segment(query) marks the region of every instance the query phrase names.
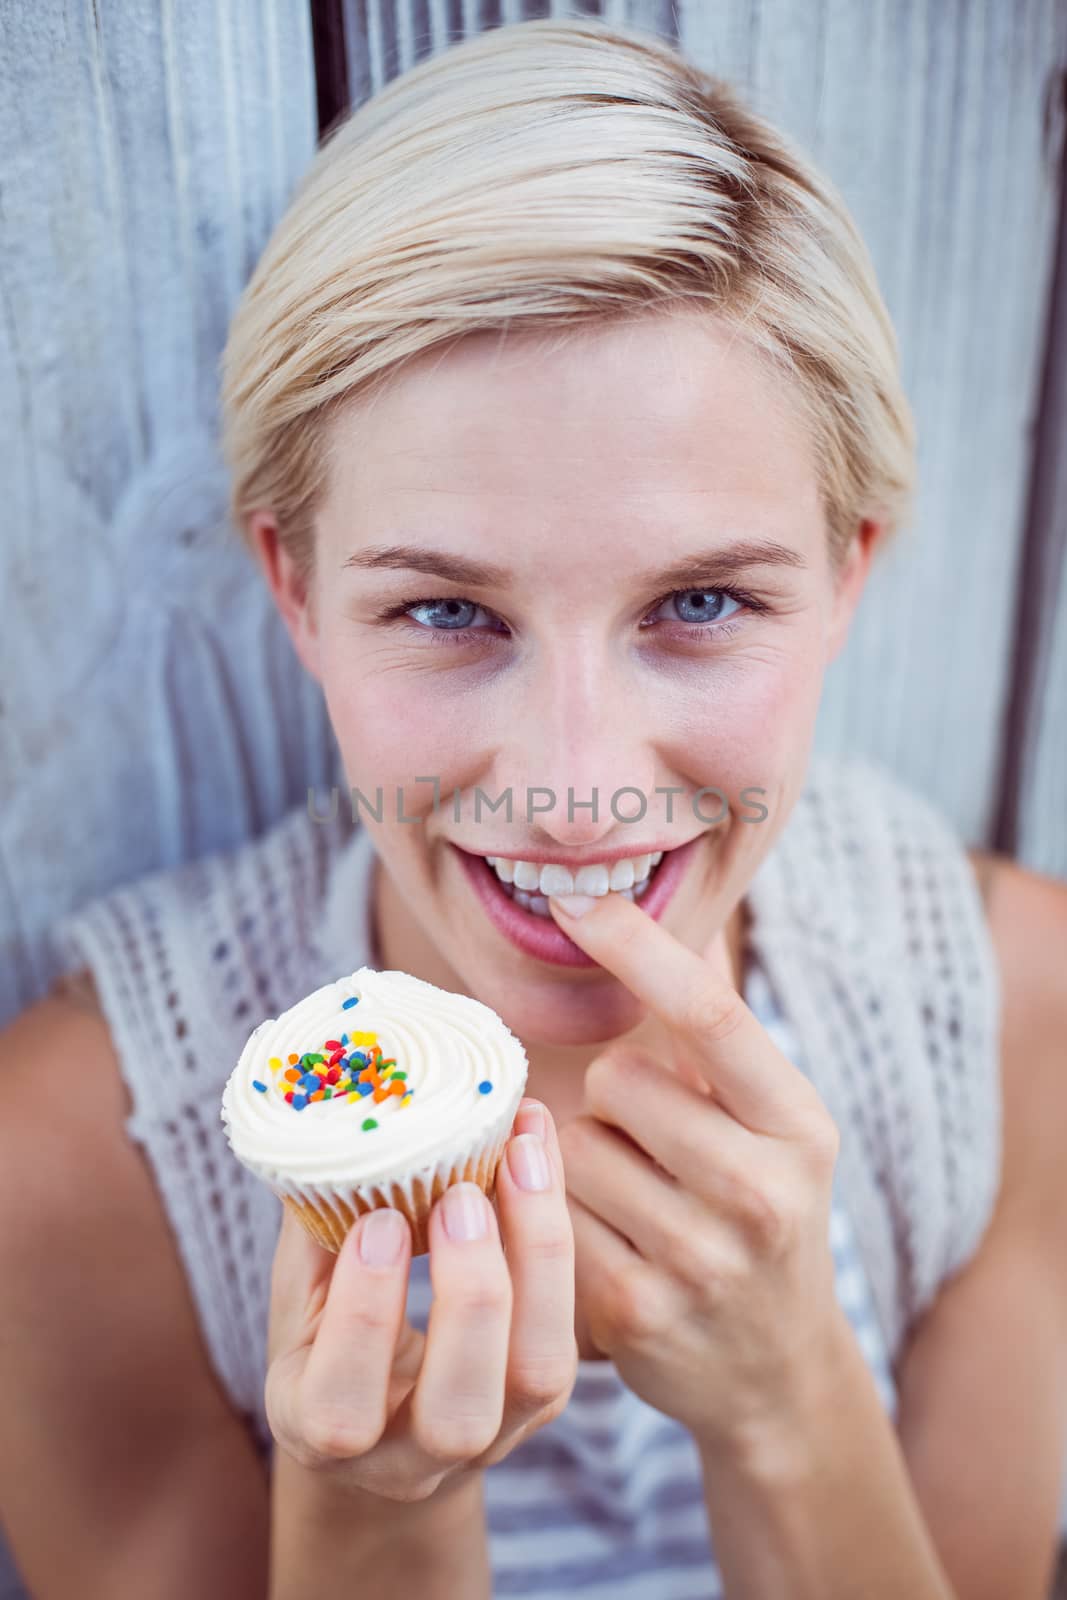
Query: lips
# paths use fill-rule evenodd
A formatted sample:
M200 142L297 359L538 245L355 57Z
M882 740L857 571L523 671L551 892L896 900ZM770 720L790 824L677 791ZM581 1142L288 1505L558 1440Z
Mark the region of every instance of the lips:
M486 914L500 932L516 947L536 959L561 966L590 967L598 964L559 928L553 919L540 917L526 910L507 895L493 871L482 858L453 844L452 848ZM701 836L697 836L684 845L665 853L650 882L647 890L637 903L648 915L658 920L673 895Z

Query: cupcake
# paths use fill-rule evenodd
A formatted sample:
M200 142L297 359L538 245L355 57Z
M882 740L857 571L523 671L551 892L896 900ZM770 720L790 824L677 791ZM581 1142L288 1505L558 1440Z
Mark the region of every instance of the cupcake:
M265 1020L253 1030L224 1088L220 1116L236 1159L273 1190L320 1245L336 1253L353 1222L364 1212L389 1205L410 1221L414 1255L428 1252L428 1215L449 1184L473 1180L492 1199L497 1172L525 1087L528 1065L524 1048L493 1009L467 996L449 992L405 972L363 967L312 992L278 1017Z

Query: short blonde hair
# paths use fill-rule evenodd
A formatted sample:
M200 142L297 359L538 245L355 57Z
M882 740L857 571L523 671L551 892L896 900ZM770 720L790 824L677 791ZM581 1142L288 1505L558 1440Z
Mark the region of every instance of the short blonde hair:
M864 517L899 526L910 510L915 471L914 425L900 379L896 337L869 254L839 192L783 135L745 106L730 85L705 73L657 36L590 18L517 22L476 34L417 64L355 109L324 141L269 242L234 314L222 362L223 448L231 474L232 515L244 538L252 510L269 509L299 570L309 576L314 566L314 514L326 474L325 421L344 400L368 394L413 357L476 330L549 330L683 306L703 306L740 328L763 356L790 376L815 448L834 570Z

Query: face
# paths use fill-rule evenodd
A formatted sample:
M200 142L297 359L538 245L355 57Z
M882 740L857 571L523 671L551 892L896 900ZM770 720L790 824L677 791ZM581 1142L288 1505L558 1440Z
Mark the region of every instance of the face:
M371 401L357 399L330 423L331 464L316 523L316 570L308 592L301 589L267 512L250 525L267 577L304 665L322 685L350 786L384 802L380 824L361 808L380 855L375 908L395 965L485 1001L532 1047L596 1044L638 1025L639 1003L544 917L513 899L485 857L578 868L663 853L639 899L684 943L698 950L727 922L788 817L804 780L826 666L843 643L879 530L863 524L841 574L833 576L811 445L782 380L774 378L742 337L707 313L674 312L552 336L478 334L414 362Z

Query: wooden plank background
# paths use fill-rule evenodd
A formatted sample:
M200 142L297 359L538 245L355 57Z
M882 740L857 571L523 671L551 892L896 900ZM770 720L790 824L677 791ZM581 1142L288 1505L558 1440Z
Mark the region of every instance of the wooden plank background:
M880 759L943 806L963 834L1067 880L1067 224L1064 202L1067 0L595 0L558 6L467 0L182 0L45 0L0 11L0 445L8 529L0 557L6 620L0 647L0 1023L45 990L52 976L46 931L57 914L114 884L256 834L305 797L307 783L344 782L321 699L301 671L267 594L224 522L224 485L216 447L216 364L231 309L322 128L400 71L470 32L530 16L601 14L674 39L702 66L731 80L820 160L843 190L870 245L899 339L920 437L920 494L915 522L873 577L845 651L830 673L816 743Z

